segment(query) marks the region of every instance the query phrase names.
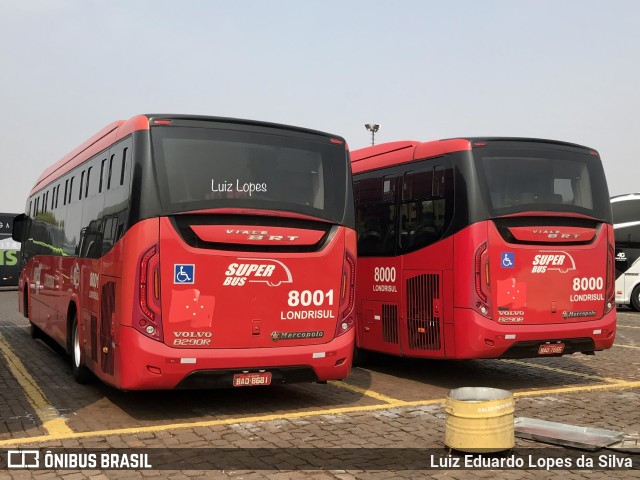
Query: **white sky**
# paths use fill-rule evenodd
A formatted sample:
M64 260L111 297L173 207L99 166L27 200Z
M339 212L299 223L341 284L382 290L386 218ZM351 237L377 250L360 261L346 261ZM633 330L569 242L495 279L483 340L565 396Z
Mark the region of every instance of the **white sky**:
M27 195L41 171L110 122L143 113L183 113L249 118L314 128L345 136L352 150L369 144L370 136L363 124L373 122L381 124L375 143L405 139L426 140L459 136L518 136L548 138L584 144L601 151L611 195L640 191L640 163L635 146L640 136L640 2L635 0L395 0L324 0L320 1L288 0L0 0L0 212L23 211Z

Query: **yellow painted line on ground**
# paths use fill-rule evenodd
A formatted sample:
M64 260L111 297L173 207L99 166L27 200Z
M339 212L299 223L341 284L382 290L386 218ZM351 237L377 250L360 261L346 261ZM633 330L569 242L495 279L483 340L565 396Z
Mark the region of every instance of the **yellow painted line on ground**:
M640 351L640 347L638 346L626 345L614 344L614 347L628 348L631 349L639 349Z
M618 328L625 328L636 329L640 329L640 326L636 326L622 325L618 324L617 327Z
M23 438L0 440L0 448L48 442L87 438L101 438L117 435L133 435L141 433L150 433L181 429L191 429L199 427L208 427L228 425L239 425L251 423L258 423L281 420L288 420L321 416L380 411L396 408L403 408L420 407L445 404L446 398L428 400L410 401L400 401L379 405L344 407L330 409L232 418L186 423L147 426L107 430L61 433ZM530 397L598 391L610 391L632 389L640 389L640 381L634 382L622 382L616 383L554 388L514 392L515 397Z
M36 382L26 369L24 365L12 350L3 335L0 332L0 351L6 359L8 367L22 389L31 406L40 420L45 431L52 435L66 435L74 433L67 424L66 420L60 416L56 409L52 406Z
M640 389L640 381L620 381L617 383L601 384L551 388L545 389L534 389L514 392L514 397L534 397L585 392L600 391L611 391L635 389ZM440 403L444 404L447 399L437 399L439 400L417 401L412 401L404 402L403 407L415 407L432 405Z
M515 364L527 367L529 367L570 375L587 379L592 380L597 380L612 383L620 383L625 381L623 380L581 373L565 369L532 363L516 360L502 360L502 362L507 363Z
M640 381L618 381L617 383L599 384L595 385L577 386L532 390L515 392L514 397L528 397L554 395L558 394L600 391L609 391L635 389L640 388Z
M348 390L385 402L389 404L395 403L402 402L401 400L389 397L383 394L376 392L372 390L362 388L342 381L330 381L329 383L340 388Z
M337 415L389 409L405 406L405 402L400 401L392 404L346 407L309 411L295 412L244 417L229 418L225 419L163 425L159 425L95 431L83 432L72 432L68 434L55 434L24 438L9 439L0 441L0 447L73 439L110 436L115 435L132 435L130 434L161 432L169 430L203 427L264 422L282 420L287 420L328 415Z

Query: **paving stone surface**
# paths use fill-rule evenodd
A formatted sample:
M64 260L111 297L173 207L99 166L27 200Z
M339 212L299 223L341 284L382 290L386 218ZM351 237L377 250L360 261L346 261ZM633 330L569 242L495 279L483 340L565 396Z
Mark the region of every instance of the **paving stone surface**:
M155 463L153 469L108 470L88 469L0 470L0 478L53 479L205 478L282 480L287 479L398 479L419 478L452 479L494 478L517 479L560 477L568 479L640 478L640 451L634 455L634 468L614 471L565 469L547 471L543 469L460 469L452 466L444 442L447 417L442 403L450 389L465 386L488 386L516 392L515 415L620 431L632 438L640 437L640 314L620 310L617 347L597 355L510 361L493 360L462 362L420 361L378 356L363 368L357 367L345 383L314 384L206 391L120 392L98 382L78 386L72 379L68 360L56 346L29 337L28 321L17 312L16 292L0 292L0 340L12 350L10 358L0 353L0 443L0 449L19 443L22 448L99 452L117 449L150 454ZM520 458L567 459L583 452L517 438L514 450L500 455ZM46 421L60 418L68 433L54 435ZM15 375L16 360L24 367L26 375ZM604 449L595 454L604 456L623 455ZM25 377L32 379L36 386L24 388ZM24 444L25 438L38 439Z

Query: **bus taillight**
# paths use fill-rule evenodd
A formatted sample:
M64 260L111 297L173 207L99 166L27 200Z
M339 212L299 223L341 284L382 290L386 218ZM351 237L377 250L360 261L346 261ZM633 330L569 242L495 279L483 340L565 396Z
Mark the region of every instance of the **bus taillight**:
M335 336L339 336L349 331L354 326L355 322L352 314L355 301L355 268L356 266L355 259L347 252L344 259L340 292L340 312L338 318L338 323Z
M154 298L157 300L161 299L160 298L160 278L159 266L155 267L153 272L154 282Z
M486 242L479 246L475 253L474 264L475 294L476 293L478 301L476 302L475 307L482 315L488 318L491 318L491 314L489 306L489 296L488 292L489 288L489 278L490 272L487 246Z
M612 310L615 306L615 280L615 266L614 262L615 254L615 250L611 240L608 243L607 261L606 270L606 287L604 311L605 314Z
M143 254L139 263L139 289L138 294L141 317L138 322L134 322L134 326L138 331L155 340L162 340L162 329L161 320L160 297L159 258L157 245L154 245Z

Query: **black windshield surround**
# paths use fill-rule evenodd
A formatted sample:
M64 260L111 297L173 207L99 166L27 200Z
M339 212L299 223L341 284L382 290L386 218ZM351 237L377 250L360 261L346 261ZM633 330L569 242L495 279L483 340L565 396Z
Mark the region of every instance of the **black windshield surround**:
M290 212L341 224L352 222L350 213L351 181L347 153L344 143L331 142L329 137L301 132L251 126L228 125L214 122L198 122L198 126L155 126L151 128L152 151L163 213L168 214L203 210L233 208Z
M611 213L605 176L599 156L588 149L564 144L524 142L493 141L484 146L476 147L472 151L476 166L482 195L490 217L494 218L502 216L535 211L564 212L587 216L611 224Z

